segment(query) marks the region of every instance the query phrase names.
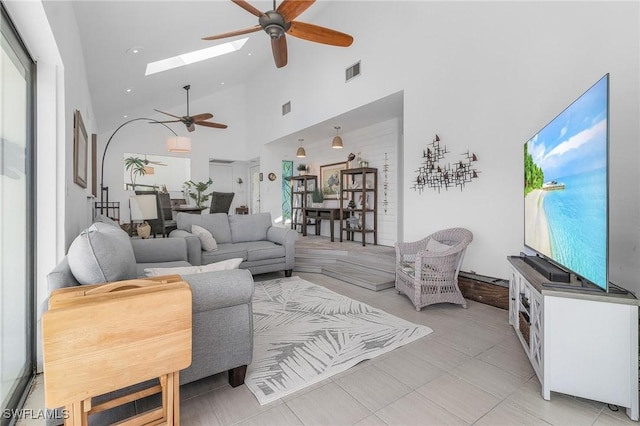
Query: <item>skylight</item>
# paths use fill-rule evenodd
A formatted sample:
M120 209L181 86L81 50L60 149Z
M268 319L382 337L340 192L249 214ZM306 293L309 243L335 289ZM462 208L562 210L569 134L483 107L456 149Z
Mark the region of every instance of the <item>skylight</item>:
M211 47L183 54L147 64L145 75L146 76L194 63L236 51L242 48L248 38L244 38L234 41L225 43Z

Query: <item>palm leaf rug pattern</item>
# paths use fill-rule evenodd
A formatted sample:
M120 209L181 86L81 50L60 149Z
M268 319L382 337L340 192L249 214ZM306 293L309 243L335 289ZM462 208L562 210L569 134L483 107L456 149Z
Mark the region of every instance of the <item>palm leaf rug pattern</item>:
M298 277L255 282L255 293L253 298L254 344L253 362L248 367L245 383L262 405L273 401L346 370L364 360L373 358L403 345L430 334L433 330L425 326L411 323L365 304L304 280Z

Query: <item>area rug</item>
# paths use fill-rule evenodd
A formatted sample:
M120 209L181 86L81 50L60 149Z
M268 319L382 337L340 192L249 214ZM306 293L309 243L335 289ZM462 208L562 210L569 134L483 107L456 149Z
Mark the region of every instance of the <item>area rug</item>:
M344 371L362 361L373 358L427 335L434 331L427 327L411 323L365 304L304 280L298 277L292 277L255 283L255 294L253 300L254 328L254 356L245 376L245 383L255 395L261 406Z

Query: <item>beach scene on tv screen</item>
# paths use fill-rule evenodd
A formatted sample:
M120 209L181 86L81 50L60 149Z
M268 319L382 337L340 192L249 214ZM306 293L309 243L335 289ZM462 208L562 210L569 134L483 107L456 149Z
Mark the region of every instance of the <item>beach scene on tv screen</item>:
M608 78L604 77L526 143L524 149L525 173L524 180L525 202L525 245L537 251L602 288L607 287L607 89Z

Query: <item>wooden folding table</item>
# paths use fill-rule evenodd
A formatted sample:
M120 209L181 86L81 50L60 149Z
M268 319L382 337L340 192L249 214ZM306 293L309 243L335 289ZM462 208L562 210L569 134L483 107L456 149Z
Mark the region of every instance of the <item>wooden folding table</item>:
M162 392L162 407L142 413L121 423L131 425L156 424L179 425L179 371L191 365L192 347L192 299L190 286L177 275L66 288L52 292L49 302L49 311L44 314L42 321L45 398L47 408L65 407L66 413L65 425L87 425L89 415L157 393ZM159 377L159 385L93 406L91 398Z

